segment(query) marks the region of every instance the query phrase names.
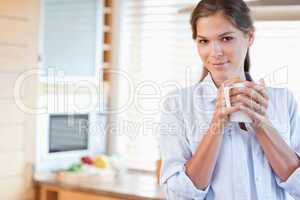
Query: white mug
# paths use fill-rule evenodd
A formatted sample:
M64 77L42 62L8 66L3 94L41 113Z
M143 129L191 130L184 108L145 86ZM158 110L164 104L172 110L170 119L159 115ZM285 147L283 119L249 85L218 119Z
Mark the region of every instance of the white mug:
M229 117L229 121L233 122L237 122L252 123L252 119L246 114L240 111L236 111L238 112L231 113ZM225 105L227 108L230 107L231 107L230 96L230 90L233 88L241 88L245 87L245 84L243 83L235 83L229 86L224 87L224 91Z

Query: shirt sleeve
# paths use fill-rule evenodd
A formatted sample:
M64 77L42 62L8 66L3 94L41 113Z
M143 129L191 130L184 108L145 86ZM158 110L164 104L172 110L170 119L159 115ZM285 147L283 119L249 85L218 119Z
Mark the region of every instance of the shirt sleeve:
M205 190L201 190L197 189L193 183L187 175L185 171L185 165L188 160L192 158L192 154L189 148L187 137L185 135L185 127L183 117L180 111L180 106L178 100L178 96L169 96L164 103L159 130L160 132L160 149L162 161L161 173L160 180L160 184L163 186L167 199L173 200L187 200L191 199L200 200L204 200L209 190L210 186L208 186Z
M289 109L290 127L290 131L291 147L295 152L298 156L300 159L300 119L299 108L297 102L295 98L291 92L287 92L289 93L288 98L289 96ZM283 182L277 177L276 176L276 180L280 187L281 187L288 193L296 200L300 200L300 167L293 172L287 180Z

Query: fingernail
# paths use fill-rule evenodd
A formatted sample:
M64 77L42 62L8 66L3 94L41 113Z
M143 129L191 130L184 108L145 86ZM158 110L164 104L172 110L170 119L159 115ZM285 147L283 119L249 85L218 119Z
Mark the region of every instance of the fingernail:
M264 79L260 79L259 82L261 85L265 85L265 83Z

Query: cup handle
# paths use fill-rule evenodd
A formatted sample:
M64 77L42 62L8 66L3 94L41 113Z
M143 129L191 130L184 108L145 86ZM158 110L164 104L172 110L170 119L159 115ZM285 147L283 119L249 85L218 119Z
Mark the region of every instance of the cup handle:
M224 90L225 105L227 107L231 107L230 98L230 91L231 87L225 87Z

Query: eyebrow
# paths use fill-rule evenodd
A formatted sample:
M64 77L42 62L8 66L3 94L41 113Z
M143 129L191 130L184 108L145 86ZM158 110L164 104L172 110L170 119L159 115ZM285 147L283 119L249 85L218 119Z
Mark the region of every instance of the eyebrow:
M218 37L220 37L230 34L235 33L230 31L228 32L226 32L219 35ZM198 38L207 38L205 36L197 35Z

